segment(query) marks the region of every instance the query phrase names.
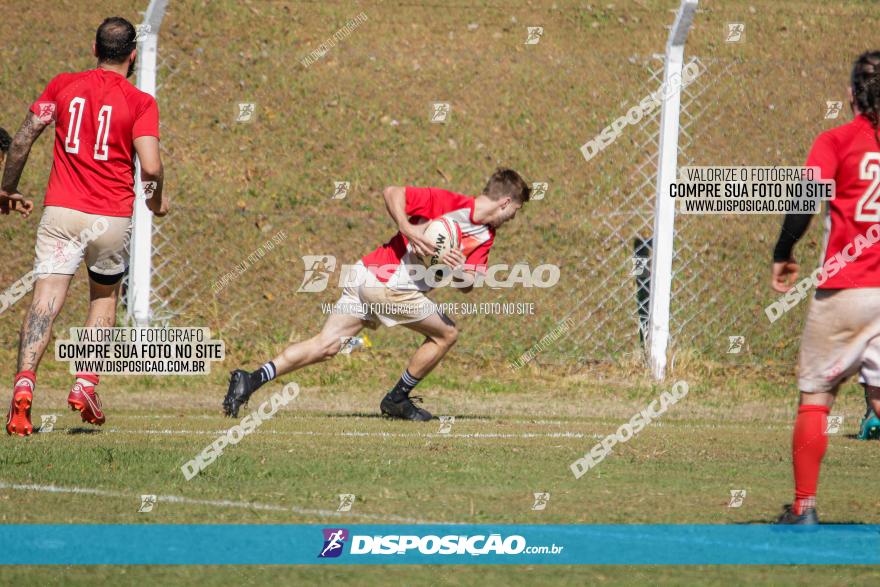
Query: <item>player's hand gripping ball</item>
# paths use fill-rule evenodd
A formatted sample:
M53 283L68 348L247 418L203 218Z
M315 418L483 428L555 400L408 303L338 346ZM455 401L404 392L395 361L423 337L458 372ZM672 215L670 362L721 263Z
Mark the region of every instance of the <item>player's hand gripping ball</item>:
M424 232L424 236L432 243L433 253L429 255L424 255L420 256L423 264L427 267L443 264L441 260L443 255L453 249L457 250L460 248L462 237L461 229L457 222L448 218L442 217L429 223Z

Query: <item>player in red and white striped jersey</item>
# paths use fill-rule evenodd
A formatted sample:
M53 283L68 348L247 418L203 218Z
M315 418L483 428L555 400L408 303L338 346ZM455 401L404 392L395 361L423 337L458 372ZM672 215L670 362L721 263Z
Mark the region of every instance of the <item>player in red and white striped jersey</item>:
M275 358L253 372L233 370L223 407L227 416L237 416L239 409L257 388L278 376L333 357L341 350L341 339L354 336L366 327L403 325L427 338L412 356L401 378L380 404L381 413L391 417L417 421L431 420L431 414L413 404L410 392L440 361L457 340L458 332L455 323L424 295L432 288L423 280L414 280L406 266L421 266L420 256L433 252L432 243L423 234L428 221L442 217L457 222L462 234L460 249L453 249L442 257L442 262L450 268L463 268L463 274L486 273L489 250L494 242L496 229L514 218L517 212L529 198L531 190L519 174L510 169L499 169L491 176L481 195L471 197L437 188L389 187L384 191L385 205L399 229L392 239L362 258L347 277L346 286L333 314L328 318L321 333L308 340L291 345ZM459 290L469 292L473 285Z
M880 51L862 53L853 66L849 93L854 119L848 123L820 134L809 153L806 165L820 168L822 179L836 181L835 198L829 202L826 211L826 245L817 293L811 301L800 350L798 384L800 391L800 403L793 433L792 449L796 499L780 519L780 523L808 524L818 522L815 504L820 465L827 447L827 418L841 383L858 372L865 385L869 408L865 423L880 413L880 246L872 245L880 239ZM810 220L810 215L788 214L775 249L771 285L777 292L787 292L796 281L799 267L792 255L793 245L804 235Z
M473 267L475 271L485 272L489 251L494 242L495 229L492 225L476 222L473 218L475 207L474 198L438 188L428 188L406 187L404 192L405 214L417 223L442 217L455 221L461 229L461 250L465 264ZM419 265L421 262L413 248L408 246L408 239L402 232L398 232L391 240L363 257L360 263L376 275L377 279L388 287L396 290L425 292L431 289L424 281L415 282L406 269L406 265ZM379 271L380 267L394 266L398 267L389 276L387 271Z
M85 326L114 326L119 286L128 261L128 244L134 197L134 154L141 163L142 179L154 189L146 204L157 216L167 213L168 203L163 194L163 172L159 151L158 111L155 98L137 89L126 79L132 73L136 57L136 29L125 19L115 17L106 19L97 30L93 51L98 61L96 69L78 73L63 73L52 79L28 113L11 146L0 186L0 212L7 216L12 210L28 217L34 204L18 192L19 182L32 145L49 123L55 122L54 160L45 197L45 208L37 233L34 294L22 327L12 403L6 425L8 434L29 435L32 431L30 413L38 365L50 339L54 320L64 303L71 280L82 260L86 261L90 282L90 304ZM101 425L105 419L96 390L98 374L79 372L67 400L72 409L79 410L84 421Z

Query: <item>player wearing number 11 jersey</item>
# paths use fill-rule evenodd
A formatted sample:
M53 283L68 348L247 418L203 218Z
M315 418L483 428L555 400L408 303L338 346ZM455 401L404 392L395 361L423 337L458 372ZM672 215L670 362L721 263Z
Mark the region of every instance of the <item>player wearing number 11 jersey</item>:
M7 433L27 436L33 431L30 416L38 364L50 340L53 323L66 298L70 282L82 261L86 262L90 284L90 304L85 327L114 327L119 286L128 262L128 245L134 201L134 154L141 163L141 179L151 188L147 206L157 216L167 213L168 204L163 195L163 171L159 153L158 109L154 98L134 87L127 79L134 69L138 36L133 25L123 18L107 18L98 29L92 51L98 60L97 68L82 73L64 73L53 78L39 98L33 103L10 148L0 187L0 213L8 215L12 210L27 218L34 206L18 192L18 185L32 144L49 124L55 123L54 159L45 197L45 209L37 229L36 258L33 274L34 294L22 326L12 402L6 424ZM67 400L70 407L80 412L83 421L101 425L105 419L95 388L99 381L96 373L78 373Z
M795 499L780 519L780 523L799 524L817 523L816 497L820 466L828 444L828 416L841 383L858 372L865 387L868 410L861 426L860 438L870 438L880 427L880 303L880 210L880 55L880 51L861 54L853 66L849 93L854 119L849 123L819 134L805 164L819 168L822 179L836 181L835 199L829 202L825 217L826 239L822 268L817 274L817 290L811 302L801 342L798 378L800 402L793 433L792 454L795 483ZM811 216L788 214L774 252L772 287L779 292L788 292L797 278L798 266L792 255L793 246L806 230Z

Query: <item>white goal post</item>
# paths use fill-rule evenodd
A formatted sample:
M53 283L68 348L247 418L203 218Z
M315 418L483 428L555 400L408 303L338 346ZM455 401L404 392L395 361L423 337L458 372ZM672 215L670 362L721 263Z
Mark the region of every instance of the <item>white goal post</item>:
M653 247L647 341L649 359L653 376L661 381L665 376L669 338L669 329L675 212L674 202L669 196L670 186L675 180L677 173L678 143L680 118L681 78L684 56L684 47L698 4L698 0L682 0L666 45L663 83L667 93L662 104L653 236Z
M127 306L129 320L136 326L148 326L150 319L152 258L152 214L146 205L142 188L140 163L137 161L135 172L135 200L130 251L130 259ZM154 96L156 91L156 71L159 31L169 0L151 0L138 32L139 38L136 71L136 84L139 89Z

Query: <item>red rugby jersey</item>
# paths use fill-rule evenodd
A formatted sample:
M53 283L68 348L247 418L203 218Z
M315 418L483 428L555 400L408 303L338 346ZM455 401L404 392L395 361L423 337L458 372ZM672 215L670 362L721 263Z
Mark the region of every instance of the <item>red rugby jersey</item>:
M869 227L880 222L880 147L877 143L872 125L866 117L859 115L853 121L824 132L818 136L807 158L806 165L820 167L822 179L834 179L836 183L835 198L827 204L825 218L825 250L823 256L823 263L839 253L855 258L821 285L821 289L839 289L873 287L880 287L880 243L861 250L856 257L853 245L859 235L864 236Z
M51 80L42 94L30 108L38 116L55 115L54 159L45 197L45 205L69 208L88 213L122 217L131 216L134 198L134 139L141 136L159 136L158 108L154 98L133 86L123 75L99 68L79 73L62 73Z
M476 271L485 273L490 249L494 242L495 231L490 225L478 224L473 221L475 198L438 188L422 188L406 186L405 191L406 204L405 211L411 222L418 222L423 219L433 220L442 216L457 222L462 232L461 250L466 259L465 264L474 266ZM394 289L428 291L429 287L423 282L414 282L405 270L399 270L405 265L421 265L419 258L411 249L405 236L398 232L393 238L362 258L362 262L375 274L378 279ZM392 272L390 277L377 268L394 264L398 268Z

